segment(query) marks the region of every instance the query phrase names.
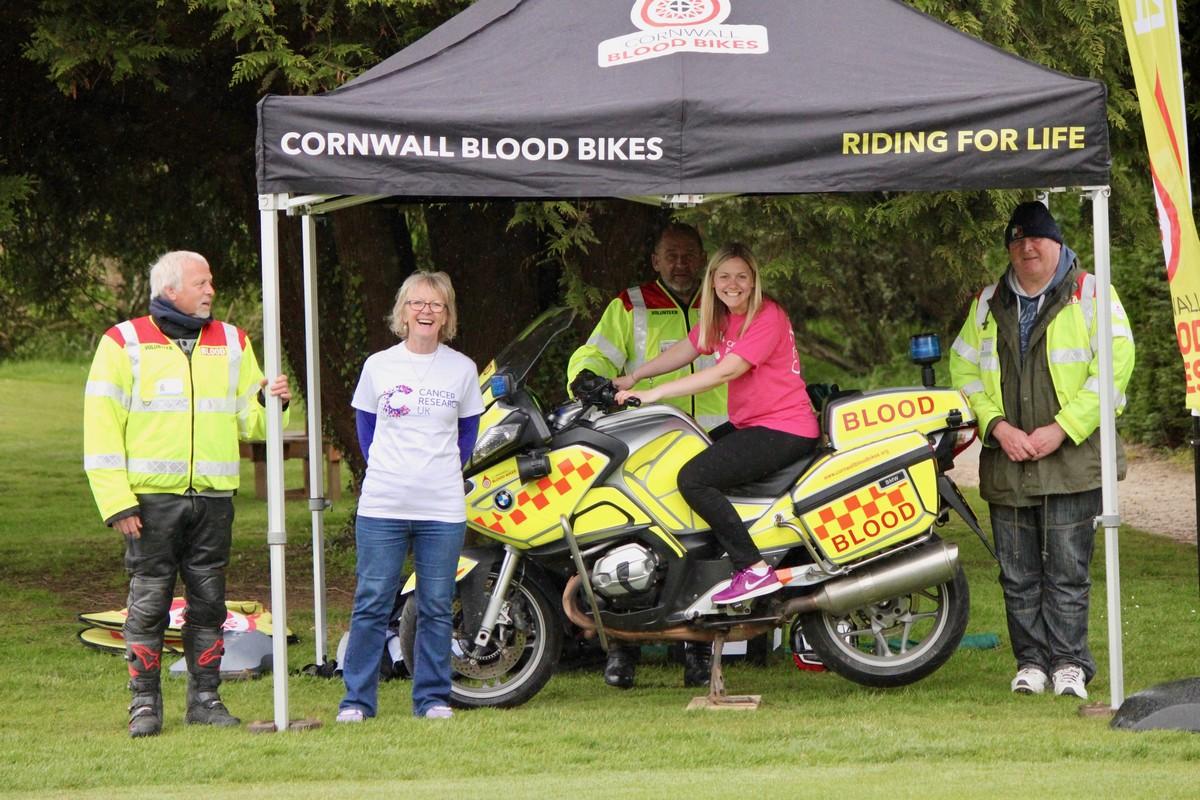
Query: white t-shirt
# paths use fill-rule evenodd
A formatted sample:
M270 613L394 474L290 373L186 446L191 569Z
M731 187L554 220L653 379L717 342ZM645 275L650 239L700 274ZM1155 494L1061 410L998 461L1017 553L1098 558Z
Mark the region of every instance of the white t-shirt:
M376 424L357 513L368 517L462 522L466 519L460 456L457 444L459 418L482 414L483 410L477 367L468 357L442 344L432 354L413 354L401 343L370 356L365 363L352 402L354 408L376 415Z

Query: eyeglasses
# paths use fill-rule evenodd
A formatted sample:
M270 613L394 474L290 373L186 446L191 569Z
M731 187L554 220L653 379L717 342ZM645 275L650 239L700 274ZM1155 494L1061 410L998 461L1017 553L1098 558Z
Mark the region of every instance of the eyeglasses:
M447 304L443 302L437 301L408 300L404 302L415 311L421 311L427 308L436 313L440 313L446 309Z

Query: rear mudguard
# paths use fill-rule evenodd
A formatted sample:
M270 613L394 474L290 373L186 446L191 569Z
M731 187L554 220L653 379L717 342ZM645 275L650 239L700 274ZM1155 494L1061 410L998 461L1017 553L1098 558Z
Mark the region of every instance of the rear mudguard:
M975 514L963 497L960 490L951 478L943 473L938 475L938 489L939 495L944 502L958 513L979 538L993 558L997 558L996 554L981 527Z

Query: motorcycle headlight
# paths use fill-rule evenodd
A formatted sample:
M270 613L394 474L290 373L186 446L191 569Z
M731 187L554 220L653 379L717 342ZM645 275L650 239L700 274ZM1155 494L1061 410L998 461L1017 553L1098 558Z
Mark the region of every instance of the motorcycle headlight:
M496 425L490 428L481 435L476 443L472 456L472 461L481 461L517 441L520 436L522 427L522 423L505 423Z

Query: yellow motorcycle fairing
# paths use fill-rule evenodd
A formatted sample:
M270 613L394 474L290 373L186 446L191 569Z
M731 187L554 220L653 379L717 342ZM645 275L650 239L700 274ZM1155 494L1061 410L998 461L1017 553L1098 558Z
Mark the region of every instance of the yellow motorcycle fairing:
M459 581L473 569L479 563L475 560L464 556L460 556L457 563L455 578L455 582ZM401 595L406 595L412 592L416 588L417 580L415 571L407 579L401 591Z
M690 459L710 445L699 434L686 430L670 430L631 454L624 466L624 481L639 502L643 504L665 530L674 533L691 532L705 528L705 524L688 505L679 491L677 481L679 472Z
M893 436L903 431L914 431L926 435L948 427L947 418L956 413L962 418L959 424L972 422L975 418L966 400L959 390L946 388L913 388L909 389L889 389L858 394L831 402L825 413L825 424L831 446L836 450L849 449Z
M547 544L562 536L561 517L570 518L610 460L604 452L582 445L571 445L549 453L551 472L544 478L522 482L516 457L504 460L472 476L470 490L466 498L468 526L493 539L524 549Z

